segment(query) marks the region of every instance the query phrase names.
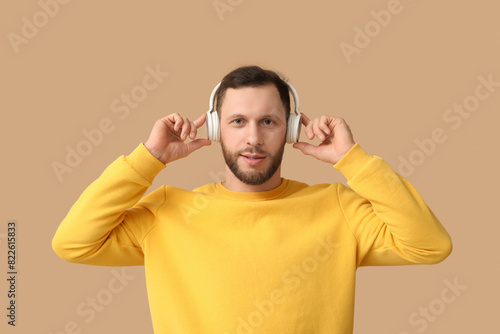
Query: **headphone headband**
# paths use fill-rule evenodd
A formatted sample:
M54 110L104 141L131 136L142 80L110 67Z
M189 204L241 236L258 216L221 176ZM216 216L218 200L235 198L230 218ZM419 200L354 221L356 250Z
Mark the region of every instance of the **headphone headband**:
M298 95L294 87L289 83L282 78L280 78L289 88L292 94L294 101L294 107L295 113L296 115L300 115L299 108L299 100ZM222 83L222 81L216 85L211 94L209 104L209 108L208 112L210 112L214 111L214 107L216 94L218 90L218 89Z

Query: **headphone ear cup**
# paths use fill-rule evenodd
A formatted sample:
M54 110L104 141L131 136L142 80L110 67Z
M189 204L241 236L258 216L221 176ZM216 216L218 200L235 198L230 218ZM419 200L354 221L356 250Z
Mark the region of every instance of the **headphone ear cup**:
M220 142L220 122L217 111L213 111L212 113L213 117L213 122L212 122L214 137L214 141L219 142Z
M210 109L206 114L206 121L207 135L207 139L211 141L213 140L213 136L212 121L212 117Z
M286 142L289 143L295 143L299 141L301 126L301 120L302 116L301 114L295 115L297 114L290 114L288 120L286 136Z
M208 111L207 114L206 120L207 130L207 134L208 140L213 141L220 141L220 125L218 115L219 114L215 111Z

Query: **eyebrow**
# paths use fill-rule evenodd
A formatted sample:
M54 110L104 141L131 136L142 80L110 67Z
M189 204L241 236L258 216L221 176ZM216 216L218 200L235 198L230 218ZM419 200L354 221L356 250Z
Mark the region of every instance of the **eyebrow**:
M226 119L241 118L247 118L247 116L242 114L232 114L228 116L227 115ZM280 118L273 114L266 114L262 116L261 119L266 118Z
M226 119L237 118L242 118L246 117L242 114L232 114L228 116L227 115Z

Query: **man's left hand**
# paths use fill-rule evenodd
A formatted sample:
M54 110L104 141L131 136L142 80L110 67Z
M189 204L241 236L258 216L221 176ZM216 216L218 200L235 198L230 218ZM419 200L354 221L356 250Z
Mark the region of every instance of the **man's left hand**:
M301 113L302 117L302 123L305 127L305 134L311 141L315 136L322 142L317 146L304 142L300 142L293 144L294 148L301 150L304 154L312 156L319 160L332 164L336 164L355 144L351 131L344 119L324 115L311 121L304 113Z

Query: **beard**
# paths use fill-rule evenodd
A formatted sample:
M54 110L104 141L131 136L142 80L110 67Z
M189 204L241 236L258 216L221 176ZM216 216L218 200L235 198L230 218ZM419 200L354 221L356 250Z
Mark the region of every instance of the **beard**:
M270 179L276 172L281 164L284 152L286 138L282 143L279 150L276 154L272 155L258 147L252 147L250 146L237 152L231 152L225 147L223 139L221 141L221 147L224 158L227 165L231 171L239 180L248 185L261 185ZM245 171L240 168L238 161L242 153L250 153L262 155L270 161L270 166L265 170L260 171L258 170L251 170Z

